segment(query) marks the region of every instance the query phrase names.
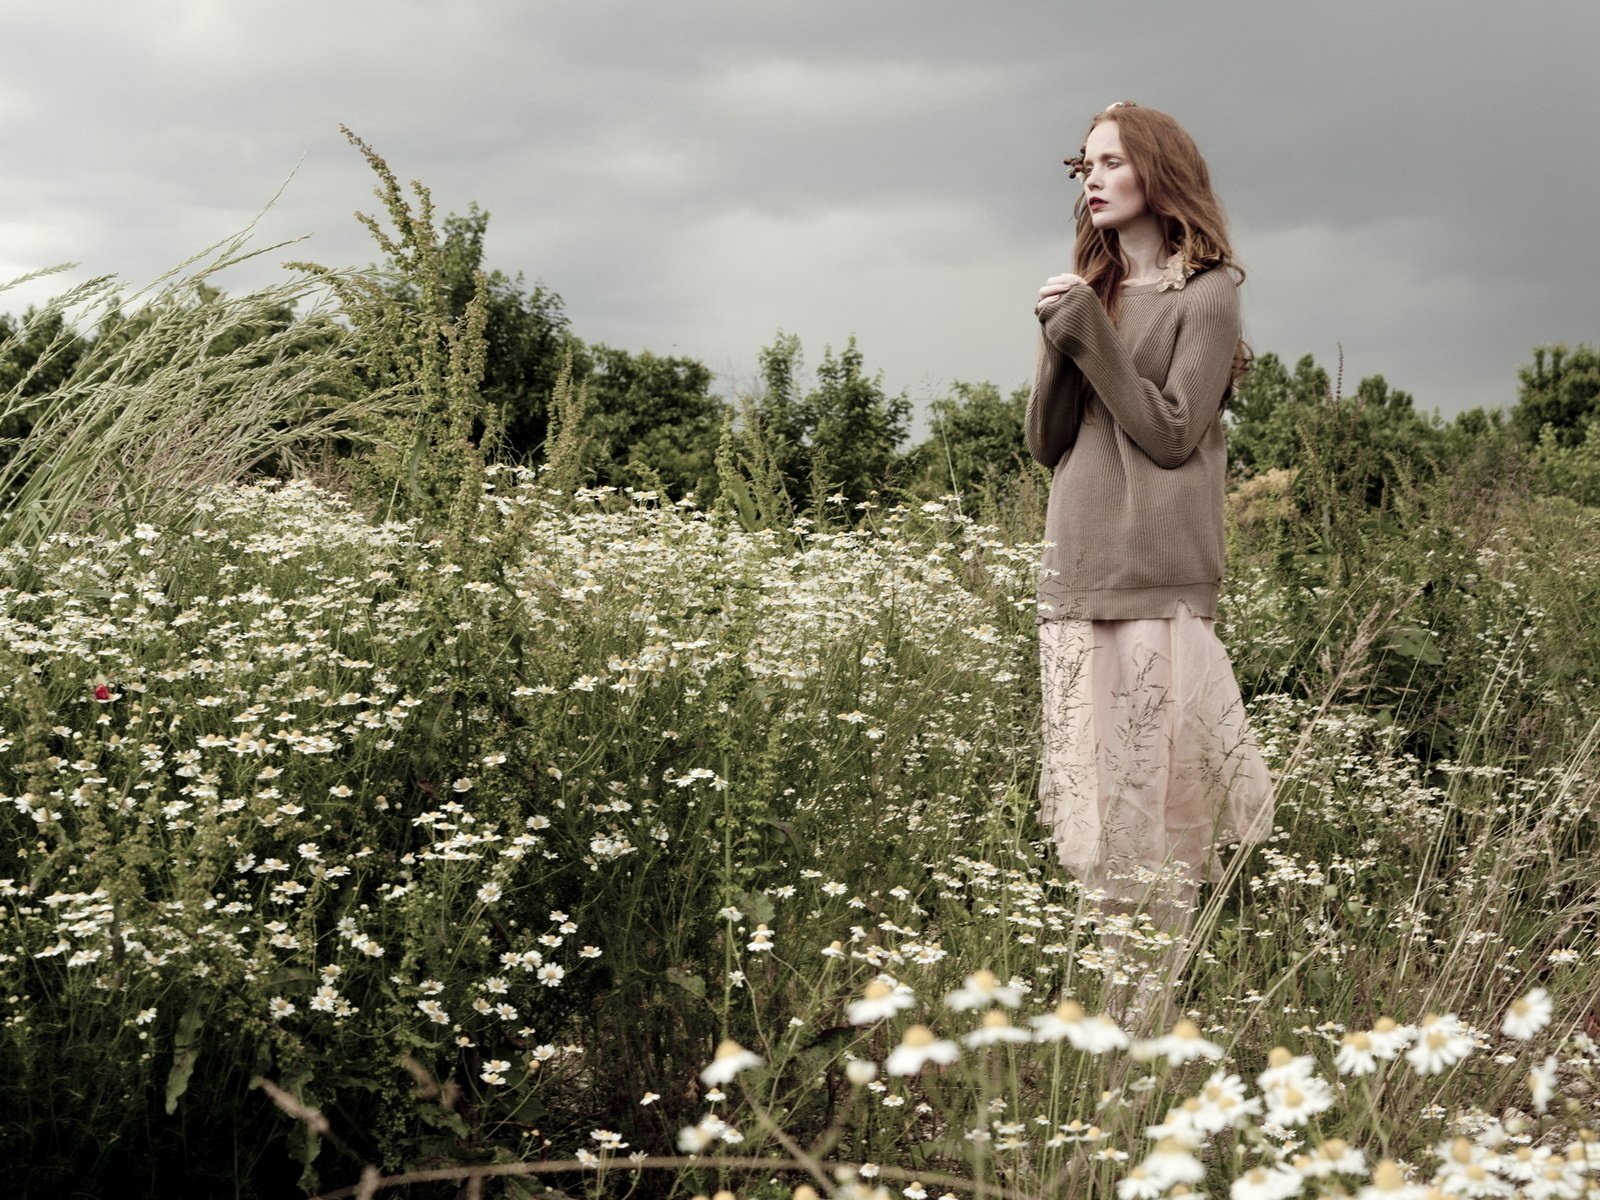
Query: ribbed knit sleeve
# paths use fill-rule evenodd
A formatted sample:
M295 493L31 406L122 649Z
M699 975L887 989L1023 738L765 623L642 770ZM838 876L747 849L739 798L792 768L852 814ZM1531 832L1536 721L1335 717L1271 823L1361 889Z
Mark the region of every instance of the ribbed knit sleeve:
M1157 466L1171 469L1183 464L1215 421L1229 379L1240 327L1237 287L1224 270L1210 270L1193 277L1184 288L1172 362L1163 388L1140 376L1094 290L1085 286L1073 286L1045 311L1042 327L1049 345L1072 358L1119 425Z
M1082 372L1073 359L1051 344L1041 331L1037 349L1034 377L1026 412L1024 429L1027 449L1036 462L1052 470L1076 440L1085 404L1084 392L1086 385Z

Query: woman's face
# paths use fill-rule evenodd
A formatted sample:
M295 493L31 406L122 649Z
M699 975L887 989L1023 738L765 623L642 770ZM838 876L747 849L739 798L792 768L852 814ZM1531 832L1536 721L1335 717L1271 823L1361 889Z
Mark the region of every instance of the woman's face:
M1148 213L1144 191L1131 166L1123 155L1116 121L1103 121L1092 129L1085 142L1084 165L1087 172L1084 180L1085 198L1090 210L1092 226L1104 230L1120 228Z

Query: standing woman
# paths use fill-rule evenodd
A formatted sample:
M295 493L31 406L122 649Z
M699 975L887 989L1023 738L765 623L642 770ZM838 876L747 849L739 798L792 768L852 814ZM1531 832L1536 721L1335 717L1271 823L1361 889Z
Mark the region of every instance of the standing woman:
M1168 114L1124 100L1095 115L1079 156L1066 162L1085 189L1076 203L1075 272L1050 277L1034 307L1041 330L1025 428L1029 454L1052 472L1038 600L1044 720L1040 815L1058 847L1061 862L1088 888L1099 888L1123 912L1139 906L1174 935L1187 931L1201 879L1218 877L1224 845L1263 837L1272 823L1272 782L1247 729L1233 666L1212 630L1224 560L1224 404L1251 357L1240 336L1237 268L1205 163L1189 135Z

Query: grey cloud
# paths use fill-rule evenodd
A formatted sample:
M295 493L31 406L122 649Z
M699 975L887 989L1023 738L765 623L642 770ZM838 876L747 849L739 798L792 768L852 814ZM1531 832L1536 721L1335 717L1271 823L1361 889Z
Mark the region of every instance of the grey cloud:
M10 62L0 90L0 275L68 257L142 281L249 219L299 162L297 176L259 230L264 239L315 233L295 256L366 263L375 251L350 212L373 209L370 175L336 130L351 124L406 178L425 180L441 210L487 207L491 264L555 286L584 337L701 357L735 384L779 325L803 335L811 360L853 331L890 388L933 394L954 378L1019 384L1031 364L1028 298L1040 278L1070 262L1072 188L1059 162L1105 103L1129 97L1176 114L1206 152L1246 269L1245 318L1256 349L1330 360L1344 344L1348 374L1379 372L1444 410L1513 400L1516 368L1540 341L1596 339L1592 284L1600 254L1586 227L1600 172L1591 152L1600 118L1585 58L1600 28L1593 0L1559 0L1518 8L1472 0L1307 5L1221 0L1208 4L955 3L950 0L721 0L681 4L391 0L379 7L296 0L262 7L175 0L84 9L40 0L8 0L0 25Z

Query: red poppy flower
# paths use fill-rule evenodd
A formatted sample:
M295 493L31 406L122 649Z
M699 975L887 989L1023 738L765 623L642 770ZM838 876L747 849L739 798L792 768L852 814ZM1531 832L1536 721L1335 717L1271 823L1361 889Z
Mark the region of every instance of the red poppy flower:
M106 685L102 684L96 686L93 693L94 697L97 701L107 701L112 698L110 690Z

